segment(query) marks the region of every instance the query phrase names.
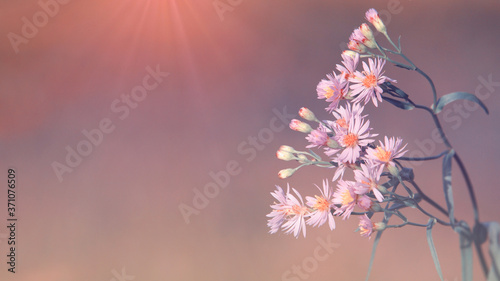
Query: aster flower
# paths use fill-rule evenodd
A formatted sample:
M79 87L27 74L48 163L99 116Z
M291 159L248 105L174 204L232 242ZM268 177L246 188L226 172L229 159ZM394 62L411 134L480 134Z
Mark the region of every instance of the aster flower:
M336 210L334 214L339 216L341 213L344 220L348 218L354 209L356 204L356 200L358 195L355 194L354 189L355 182L349 181L339 180L337 185L337 189L334 193L333 198L334 203L342 206Z
M326 74L328 80L323 79L319 83L317 87L317 91L318 99L326 99L327 102L330 102L330 105L325 109L329 112L337 108L340 100L345 99L348 92L349 88L348 80L342 75L337 75L336 73Z
M355 178L358 184L355 189L355 193L360 194L365 194L371 191L379 202L383 202L383 195L378 188L381 174L383 171L376 166L369 162L368 161L368 165L360 164L361 170L354 170Z
M287 204L284 208L287 214L286 221L282 226L282 227L286 234L292 233L297 239L301 230L305 238L306 232L305 217L309 217L309 212L307 208L304 204L303 200L299 192L293 188L292 189L295 193L298 196L296 197L290 193L287 194Z
M350 82L354 84L349 86L352 91L352 95L356 97L352 100L355 104L363 100L364 104L368 103L370 99L371 99L375 106L378 106L378 101L382 102L382 96L383 90L379 85L386 81L397 82L387 77L382 75L383 73L382 69L385 64L385 60L377 58L377 60L369 59L369 65L363 62L363 72L355 71L355 78L350 78Z
M354 73L356 70L359 60L359 54L355 52L346 50L341 54L343 66L338 64L337 63L336 68L346 80L347 80L352 77L353 77Z
M340 131L335 137L338 143L344 148L338 158L342 162L347 162L354 163L360 156L361 151L361 147L367 146L370 143L374 142L374 140L369 138L377 135L375 134L370 134L370 124L369 120L364 121L362 117L354 116L349 122L349 126L346 132Z
M282 224L285 220L286 214L287 216L285 209L287 205L287 195L286 195L289 191L289 186L288 186L286 194L280 186L276 185L277 190L276 190L270 194L279 202L277 203L275 202L271 207L273 210L266 216L270 218L267 224L270 229L269 233L276 233L279 229Z
M310 197L306 197L307 205L313 209L307 222L308 225L319 226L323 225L327 220L329 226L331 230L335 229L335 223L333 215L331 210L334 206L333 201L333 191L330 187L327 180L323 180L323 191L317 186L321 193L321 196Z
M349 104L348 104L344 107L340 107L336 110L332 112L333 116L337 119L336 120L333 127L337 133L339 132L341 133L347 131L349 127L350 121L351 119L356 118L363 118L367 116L368 115L361 116L361 114L364 109L364 107L358 104L355 104L351 106L350 102Z
M396 159L402 156L408 151L405 150L406 144L401 148L402 140L403 139L399 138L395 139L394 137L388 138L385 135L383 144L380 140L379 143L381 144L374 149L369 147L367 150L366 159L370 160L376 165L380 165L384 167L394 167L395 165L392 159Z
M270 207L274 210L266 216L270 218L267 225L271 228L270 233L276 233L280 227L284 230L286 234L293 232L295 237L297 237L302 229L303 236L306 237L305 218L309 216L308 208L304 205L301 195L293 187L292 189L298 197L296 197L289 192L290 186L287 187L287 192L285 193L281 187L277 186L277 190L271 193L274 198L278 200L278 204L276 202Z
M366 214L361 216L360 215L359 227L361 236L371 238L371 235L374 229L374 225L368 216Z
M338 181L337 188L333 195L333 203L337 205L341 205L334 213L334 215L342 215L344 220L349 218L354 209L356 205L360 207L365 211L371 209L371 202L370 198L365 195L359 195L355 193L356 182L348 181L341 180Z

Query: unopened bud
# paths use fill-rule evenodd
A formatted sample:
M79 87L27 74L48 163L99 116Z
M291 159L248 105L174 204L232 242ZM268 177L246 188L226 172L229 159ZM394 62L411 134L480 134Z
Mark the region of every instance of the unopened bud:
M374 41L375 40L372 32L369 26L365 23L363 23L359 28L362 34L368 39L372 41Z
M399 173L399 172L398 168L394 165L390 165L389 163L388 167L388 171L389 169L390 174L396 177L398 177Z
M349 50L344 50L342 54L345 55L346 55L353 59L356 57L357 53L353 51Z
M380 32L385 34L386 32L386 28L384 24L380 18L378 13L374 8L370 9L365 13L365 18Z
M291 153L287 151L284 151L280 149L276 153L277 158L281 160L288 161L295 159L294 155Z
M297 154L298 161L301 163L305 163L310 162L308 158L304 155L303 154L299 154L298 156Z
M299 111L299 115L306 120L311 121L316 121L317 119L312 111L305 107L302 107Z
M295 171L295 169L289 168L288 169L284 169L279 171L278 176L280 179L284 179L290 177Z
M327 142L326 143L327 146L331 148L340 148L341 146L333 139L332 138L328 138Z
M381 231L385 229L386 228L386 224L382 222L376 222L378 223L374 223L373 226L373 230L377 231Z
M292 147L287 145L283 145L281 146L280 146L279 150L288 152L293 153L297 151Z
M291 120L289 127L293 130L305 133L309 133L313 130L310 125L299 120L296 119L292 119L294 120Z
M352 40L348 43L348 48L353 51L360 53L365 53L366 51L366 47L362 44L356 41Z

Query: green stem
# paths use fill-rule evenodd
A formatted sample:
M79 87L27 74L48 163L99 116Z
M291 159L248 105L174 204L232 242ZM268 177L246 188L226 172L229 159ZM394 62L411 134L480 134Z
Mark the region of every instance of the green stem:
M415 67L415 71L416 71L420 74L426 78L431 86L433 94L433 106L434 108L437 102L437 95L435 86L432 80L426 73L419 69L420 68Z
M401 157L397 158L398 160L409 161L423 161L432 160L440 158L446 154L448 153L448 151L444 151L438 155L426 157Z

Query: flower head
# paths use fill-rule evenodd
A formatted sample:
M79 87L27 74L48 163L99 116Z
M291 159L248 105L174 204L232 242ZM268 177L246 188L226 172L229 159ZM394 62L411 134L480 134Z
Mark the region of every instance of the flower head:
M380 145L375 148L368 148L367 151L366 158L372 161L376 165L380 165L384 167L395 167L393 160L402 156L406 153L405 146L401 147L402 139L400 138L395 139L394 137L388 138L385 135L384 142L379 141Z
M370 99L371 99L375 106L379 106L377 100L381 102L383 90L379 85L383 83L387 80L395 82L395 81L386 77L382 75L383 73L382 69L385 64L385 60L377 58L377 60L369 59L369 65L363 62L363 72L355 71L354 78L350 78L350 82L354 84L349 86L352 91L352 95L356 97L352 100L355 104L363 100L364 104L368 103Z
M347 162L354 163L360 156L361 151L361 147L367 146L370 143L374 142L374 140L368 138L376 136L376 134L371 134L370 131L371 130L369 126L370 124L369 120L363 120L363 118L359 116L353 116L351 120L349 120L349 128L345 131L339 130L335 138L340 145L344 148L340 155L339 154L338 160L342 162Z
M306 197L307 205L313 209L308 220L307 219L307 224L315 226L322 226L327 220L329 226L331 230L335 229L335 223L333 215L331 210L334 206L333 201L333 191L330 187L327 180L323 180L323 189L318 188L322 194L320 196L310 197Z
M350 77L354 77L354 73L356 70L359 60L359 54L355 52L347 50L341 54L343 66L338 64L337 63L336 68L347 81Z
M371 191L379 202L382 202L384 198L378 187L381 175L383 171L376 166L369 162L368 161L368 165L364 164L360 164L361 170L354 170L355 178L358 184L355 190L356 194L365 194Z
M330 112L338 107L340 100L345 99L346 96L349 90L349 86L348 81L343 75L339 75L332 73L327 75L328 80L323 80L318 84L317 89L318 99L326 99L327 102L330 102L330 105L325 109Z
M302 231L304 237L306 236L306 232L305 217L309 217L309 213L307 208L304 204L303 200L299 192L293 188L292 189L295 193L298 196L296 197L290 193L287 194L287 206L284 208L287 214L286 221L282 226L283 230L288 234L293 232L294 236L298 238L300 232Z
M368 217L365 213L365 215L360 216L359 227L361 236L371 238L371 235L373 231L374 226L372 222Z
M309 216L307 208L304 204L301 196L298 191L292 188L292 189L298 197L296 197L289 192L290 187L288 186L286 194L281 187L277 186L277 190L271 193L278 202L271 205L272 211L266 216L271 218L268 221L268 226L271 228L270 233L275 233L281 227L287 234L293 232L295 237L298 237L301 230L305 238L306 233L305 224L305 217Z

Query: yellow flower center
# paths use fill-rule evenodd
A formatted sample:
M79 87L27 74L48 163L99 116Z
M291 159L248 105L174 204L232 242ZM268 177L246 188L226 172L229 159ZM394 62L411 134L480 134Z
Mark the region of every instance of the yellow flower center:
M316 200L316 204L314 204L313 208L318 210L321 211L328 211L330 208L330 204L325 198L317 196L315 196Z
M360 227L360 234L363 235L368 235L370 231L370 229L360 226L359 229Z
M371 74L370 75L366 75L362 82L363 86L366 88L370 88L374 87L377 83L377 79L376 79L375 75Z
M327 87L323 90L325 90L325 94L324 95L326 99L328 99L333 96L334 91L331 87Z
M383 162L389 162L391 158L391 152L389 151L387 151L380 147L377 147L376 150L375 155L377 158L378 159Z
M299 205L294 205L291 210L292 215L293 214L300 215L304 213L305 213L306 209L306 208Z
M343 140L344 144L348 147L352 147L357 145L358 141L358 136L356 134L350 133L345 136Z
M348 191L350 190L345 190L341 195L341 196L342 205L347 205L354 201L354 198L352 197L350 192Z

